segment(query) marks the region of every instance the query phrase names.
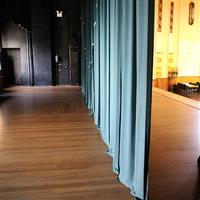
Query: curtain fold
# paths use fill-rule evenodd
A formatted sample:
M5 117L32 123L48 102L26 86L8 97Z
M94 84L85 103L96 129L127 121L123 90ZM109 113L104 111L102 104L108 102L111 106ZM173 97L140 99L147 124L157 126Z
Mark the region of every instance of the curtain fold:
M147 105L151 106L151 84L152 56L150 56L153 46L153 42L149 42L153 37L153 12L149 10L155 9L151 0L142 0L138 1L126 0L122 1L114 0L82 0L82 22L81 26L82 30L82 55L81 59L82 69L81 73L82 77L82 91L84 95L86 104L91 113L94 117L94 121L101 134L103 140L108 147L107 152L113 159L113 171L118 174L120 181L125 185L130 188L132 194L139 199L147 199L148 195L148 171L147 167L148 162L149 140L149 124L150 109L147 109Z
M94 77L94 117L95 123L98 129L100 126L100 76L99 78L100 72L100 52L99 45L100 41L99 34L99 7L98 0L95 0L94 5L94 19L93 23L94 29L94 75L93 73Z

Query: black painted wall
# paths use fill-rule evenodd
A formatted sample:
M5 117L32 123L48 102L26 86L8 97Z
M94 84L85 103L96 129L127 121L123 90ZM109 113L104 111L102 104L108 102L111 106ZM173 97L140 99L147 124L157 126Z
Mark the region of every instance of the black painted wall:
M31 20L32 40L33 54L34 76L34 85L52 85L52 72L51 51L51 7L49 1L33 0L31 2Z
M53 13L52 20L53 28L52 32L53 36L53 43L55 50L53 53L53 57L58 56L58 62L53 64L55 68L56 74L56 79L57 84L62 85L66 84L75 85L80 84L80 78L79 76L80 72L78 60L79 49L80 27L80 6L79 1L54 0L52 6L52 15ZM56 17L56 11L62 11L63 15L62 18Z
M7 19L4 19L4 23L1 26L1 36L2 44L2 48L6 53L6 49L19 49L20 51L20 57L16 58L21 60L14 63L21 63L21 70L18 75L19 76L18 80L18 84L27 85L29 85L29 66L28 62L27 45L27 38L26 31L22 29L11 21Z
M1 17L0 20L0 93L3 88L3 81L2 66L2 48L1 33Z
M8 0L0 0L0 18L4 20L0 20L0 34L2 41L2 48L7 49L20 49L21 75L20 80L22 85L39 85L80 84L80 68L78 60L78 53L80 34L80 1L78 0L69 1L63 0L14 0L16 1ZM61 19L57 19L55 13L57 9L64 11L64 17ZM55 61L56 54L60 56L62 62L58 65ZM15 7L14 9L11 5Z

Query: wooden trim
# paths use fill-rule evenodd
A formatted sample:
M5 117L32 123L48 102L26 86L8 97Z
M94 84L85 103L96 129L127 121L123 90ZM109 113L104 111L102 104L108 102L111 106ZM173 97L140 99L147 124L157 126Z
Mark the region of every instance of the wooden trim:
M169 83L168 78L157 78L159 79L154 79L153 82L153 87L155 87L168 91L169 88L168 83L168 81Z

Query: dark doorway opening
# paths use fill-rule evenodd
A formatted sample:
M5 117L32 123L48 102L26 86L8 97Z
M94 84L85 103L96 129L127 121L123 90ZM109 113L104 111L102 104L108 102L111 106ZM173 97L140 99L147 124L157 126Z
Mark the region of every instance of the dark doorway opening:
M4 86L20 85L22 84L21 75L21 63L20 48L3 48L2 51L2 68L4 79Z

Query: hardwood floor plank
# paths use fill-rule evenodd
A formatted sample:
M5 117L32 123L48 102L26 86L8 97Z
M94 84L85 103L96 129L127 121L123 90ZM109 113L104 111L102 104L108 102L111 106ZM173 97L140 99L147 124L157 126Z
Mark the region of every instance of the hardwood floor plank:
M7 200L103 200L130 200L134 198L129 194L129 190L116 180L116 176L112 171L112 159L105 154L106 147L97 131L92 118L83 103L79 87L42 87L36 88L17 87L8 89L7 93L2 94L7 100L1 104L0 111L0 137L1 141L0 146L1 165L0 170L0 200ZM153 93L152 123L149 185L150 191L150 200L196 200L200 194L200 173L196 162L200 152L200 115L199 110L175 100L164 96L157 93Z
M194 106L191 106L189 100L181 102L180 98L173 94L173 98L169 97L169 95L165 95L163 90L161 94L159 94L157 89L153 94L152 120L151 135L150 169L149 183L150 199L157 200L195 200L200 199L200 181L199 170L197 164L197 159L200 154L200 110Z
M109 200L113 199L118 200L129 200L133 199L128 189L118 182L115 175L112 171L112 159L105 154L106 147L97 131L92 118L84 105L79 87L44 87L36 88L16 87L8 90L4 95L8 100L1 105L1 150L0 154L1 158L0 177L0 200L87 200Z

